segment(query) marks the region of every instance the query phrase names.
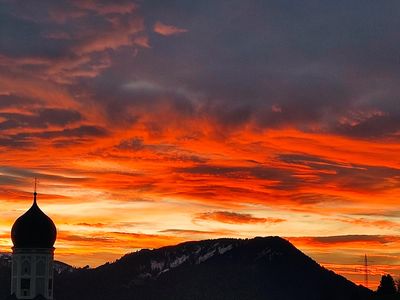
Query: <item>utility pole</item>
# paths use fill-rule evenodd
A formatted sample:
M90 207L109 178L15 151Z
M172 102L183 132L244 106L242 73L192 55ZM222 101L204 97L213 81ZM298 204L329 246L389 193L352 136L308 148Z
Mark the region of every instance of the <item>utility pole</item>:
M369 288L368 287L368 272L369 274L368 265L368 259L366 254L365 253L364 260L364 273L365 287Z
M364 281L364 286L367 288L369 288L369 274L371 271L371 269L369 265L372 261L368 259L367 255L365 253L364 256L362 260L362 266L358 268L355 268L355 271L358 272L363 273ZM361 262L360 260L359 262Z

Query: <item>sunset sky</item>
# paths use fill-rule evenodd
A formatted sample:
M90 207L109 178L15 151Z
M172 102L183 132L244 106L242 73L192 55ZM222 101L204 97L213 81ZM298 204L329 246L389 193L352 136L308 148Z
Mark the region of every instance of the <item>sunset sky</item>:
M78 266L96 266L142 248L153 248L185 241L224 237L282 236L323 265L359 283L363 283L362 263L366 253L371 261L371 287L375 288L382 274L400 275L400 33L400 1L336 0L162 1L22 1L0 0L0 252L11 252L10 229L15 219L31 206L34 178L38 178L39 205L57 224L56 259Z

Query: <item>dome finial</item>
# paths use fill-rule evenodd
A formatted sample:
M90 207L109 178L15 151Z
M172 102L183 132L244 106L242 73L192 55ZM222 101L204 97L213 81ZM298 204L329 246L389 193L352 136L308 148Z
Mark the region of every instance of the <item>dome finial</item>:
M38 203L37 202L37 198L36 200L37 196L37 177L35 177L34 190L34 204Z

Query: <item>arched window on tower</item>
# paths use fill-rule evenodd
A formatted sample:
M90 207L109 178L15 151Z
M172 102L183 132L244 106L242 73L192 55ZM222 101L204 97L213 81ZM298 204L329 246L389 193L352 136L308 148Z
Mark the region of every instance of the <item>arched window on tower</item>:
M26 275L31 275L31 267L29 262L28 261L24 261L22 264L22 268L21 273L23 276Z
M22 278L21 281L21 292L23 296L29 296L30 294L30 279L28 278Z

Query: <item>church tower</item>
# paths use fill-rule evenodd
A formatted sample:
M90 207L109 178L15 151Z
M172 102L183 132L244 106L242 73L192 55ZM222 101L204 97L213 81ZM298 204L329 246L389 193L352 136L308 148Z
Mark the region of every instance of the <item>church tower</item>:
M11 231L11 236L13 244L12 265L11 292L16 299L40 299L53 300L53 270L54 244L56 240L57 231L54 223L47 215L42 212L37 203L37 195L35 186L33 203L30 209L16 220Z

